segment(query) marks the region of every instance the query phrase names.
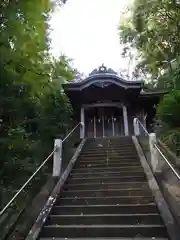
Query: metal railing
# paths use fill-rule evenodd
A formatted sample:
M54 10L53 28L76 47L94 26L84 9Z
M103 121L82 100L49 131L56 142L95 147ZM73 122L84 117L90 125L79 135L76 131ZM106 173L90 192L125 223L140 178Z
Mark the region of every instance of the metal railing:
M66 168L68 165L70 160L73 156L76 150L77 146L81 142L80 133L82 126L81 122L80 124L79 122L72 130L62 141L62 167L61 172L63 172Z
M70 136L70 134L71 136L73 132L80 126L81 128L82 124L80 121L67 135L62 141L62 143L66 141Z
M0 212L0 227L2 228L0 234L0 239L8 239L15 227L17 223L26 209L28 203L30 203L30 197L35 196L42 186L35 187L36 189L39 188L39 189L35 194L31 188L29 194L27 189L26 195L24 191L31 183L32 185L32 180L36 180L34 179L37 178L37 175L43 168L48 162L51 157L52 157L56 150L56 148L53 149L53 150L48 156L36 170L22 186L11 199L3 208ZM17 206L22 204L17 203L21 200L17 197L22 197L22 200L24 197L24 199L22 206ZM2 217L6 215L7 215L4 220Z
M161 156L162 158L167 164L171 170L177 178L179 181L180 179L180 175L178 173L169 161L165 156L157 145L157 144L154 143L154 147L156 148L158 152ZM144 131L147 136L150 137L150 133L148 131L143 125L137 117L136 120L141 127Z
M157 145L158 144L154 144L155 147L158 151L160 155L161 155L164 160L168 165L177 178L179 180L180 180L180 176L177 172L172 165L165 156Z
M141 127L148 136L151 134L148 132L148 131L143 125L137 117L136 120Z
M56 148L54 148L54 149L44 161L32 175L24 184L13 197L7 204L0 212L0 218L3 215L6 210L13 202L25 188L36 175L46 163L52 156L56 150Z
M136 128L137 138L148 163L155 177L161 192L163 195L169 207L174 218L180 227L180 175L178 171L168 159L165 155L166 153L168 157L168 152L164 150L159 140L156 139L156 134L154 133L149 133L147 130L139 120L140 119L135 119L134 122L134 128ZM143 132L144 130L144 133L143 133L137 128L141 128ZM142 136L142 135L146 135L147 136ZM170 160L172 161L171 157ZM138 127L137 126L138 123Z
M0 212L0 219L12 205L18 197L23 191L32 181L40 171L43 167L49 160L54 154L56 152L57 148L56 145L53 150L43 162L37 169L29 178L17 192L5 206ZM62 141L62 142L65 146L65 143L71 138L72 138L74 132L77 130L79 131L79 132L78 134L80 139L80 128L79 130L78 127L82 127L82 124L80 123L78 123L67 135ZM2 239L4 239L4 237L7 237L8 231L7 233L6 232ZM68 152L70 152L70 148L68 148ZM71 157L73 156L68 156ZM18 214L18 216L17 219L19 216ZM63 158L62 160L64 160ZM70 160L69 158L68 160ZM0 222L1 224L1 220ZM63 152L62 153L63 155ZM11 229L11 226L10 227Z

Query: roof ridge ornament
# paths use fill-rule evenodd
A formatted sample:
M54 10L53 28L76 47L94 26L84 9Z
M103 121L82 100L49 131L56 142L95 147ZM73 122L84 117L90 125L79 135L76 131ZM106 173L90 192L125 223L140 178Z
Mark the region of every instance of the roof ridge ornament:
M116 72L112 69L111 68L107 68L103 63L101 66L93 70L89 75L90 76L98 74L113 74L118 75L117 72Z
M103 63L99 68L99 72L107 72L107 67L103 66L105 65Z

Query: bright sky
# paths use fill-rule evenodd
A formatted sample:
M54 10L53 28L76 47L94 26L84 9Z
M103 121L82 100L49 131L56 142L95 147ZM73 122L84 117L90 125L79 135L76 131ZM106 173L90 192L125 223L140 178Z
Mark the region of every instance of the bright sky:
M98 67L103 63L108 67L113 68L116 72L117 70L127 68L127 61L121 57L121 52L122 46L120 46L117 27L120 21L121 13L126 5L132 0L67 0L67 2L61 9L57 9L51 20L51 24L52 32L51 36L52 40L52 52L54 56L58 56L62 53L73 59L74 66L81 72L88 74L94 69Z

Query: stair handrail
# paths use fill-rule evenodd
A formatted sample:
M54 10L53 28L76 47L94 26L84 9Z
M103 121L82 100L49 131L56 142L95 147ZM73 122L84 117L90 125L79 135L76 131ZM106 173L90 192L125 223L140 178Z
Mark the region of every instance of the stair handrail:
M138 118L135 118L136 120L140 125L144 131L149 137L150 135L150 133L148 131L141 122Z
M180 180L180 176L176 171L172 165L165 156L157 145L157 144L154 143L154 145L157 150L160 154L164 160L168 165L171 169L172 171L178 179L179 180Z
M55 152L56 150L56 146L54 149L43 162L31 176L24 184L17 192L12 198L0 212L0 217L2 216L7 209L14 201L24 189L29 183L36 175L46 163L52 156Z
M76 129L76 127L77 129L79 125L82 126L82 122L80 122L68 133L62 141L62 143L71 136L71 135Z
M57 146L55 146L53 150L43 162L31 176L23 185L12 198L5 206L0 212L0 218L3 215L8 208L14 201L25 188L31 181L41 169L46 163L53 155L56 151L57 150ZM82 124L80 121L65 137L62 141L62 143L74 132L79 125L83 126L82 125Z
M180 176L176 170L175 170L173 166L165 156L157 145L158 144L154 143L154 146L162 157L165 162L167 163L171 170L175 175L178 180L180 180ZM149 138L150 134L148 131L138 118L135 118L136 120L141 126L145 132L148 136Z

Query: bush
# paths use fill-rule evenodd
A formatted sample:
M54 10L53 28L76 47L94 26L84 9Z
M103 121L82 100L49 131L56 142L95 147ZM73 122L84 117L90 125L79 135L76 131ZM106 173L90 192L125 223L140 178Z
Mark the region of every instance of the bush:
M180 90L175 90L173 91L164 97L164 98L160 103L157 110L157 114L159 119L163 122L169 126L169 128L176 128L180 127Z
M171 130L169 131L165 134L161 136L162 141L170 148L172 152L173 152L178 156L180 156L180 129L174 129L176 130Z

